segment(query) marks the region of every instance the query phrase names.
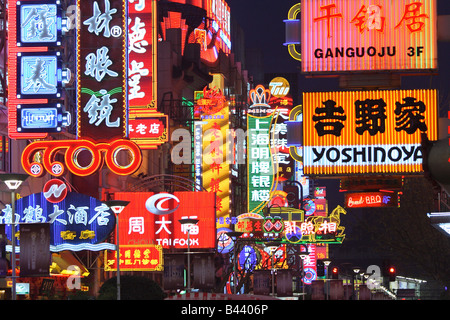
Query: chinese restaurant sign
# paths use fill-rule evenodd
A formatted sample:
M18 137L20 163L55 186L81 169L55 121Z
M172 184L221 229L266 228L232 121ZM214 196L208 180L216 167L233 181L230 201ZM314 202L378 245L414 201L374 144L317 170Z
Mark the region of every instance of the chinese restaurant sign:
M171 194L167 193L137 192L116 192L114 198L131 202L119 215L119 237L120 245L159 245L165 248L187 248L187 227L181 224L178 220L185 218L198 219L199 223L190 229L190 248L214 248L216 236L215 219L215 194L210 192L175 192Z
M419 1L403 0L380 0L373 3L369 1L337 0L320 1L316 0L301 0L301 48L302 72L325 72L393 70L424 70L437 69L437 12L435 0L423 0Z
M119 245L120 263L120 271L163 271L163 251L162 246L149 244L147 245ZM117 250L111 251L107 250L105 256L105 271L117 271Z
M421 134L427 134L429 140L437 140L437 90L404 90L400 91L372 91L303 93L303 135L304 169L305 174L327 174L332 175L362 173L415 173L422 172L423 153L421 147Z
M27 173L34 177L40 177L46 172L56 176L64 175L67 169L72 173L79 176L84 176L93 174L101 167L104 161L111 171L119 175L128 175L134 173L142 163L142 155L138 145L127 138L126 49L126 2L121 0L85 1L77 1L79 16L77 20L77 109L77 140L66 140L36 141L28 145L24 150L22 156L22 166ZM128 152L129 163L125 164L119 163L121 151ZM90 161L80 161L79 157L83 150L91 157ZM64 152L64 164L54 159L59 152ZM41 161L36 161L38 153L41 153Z
M67 250L77 251L86 250L97 251L107 249L113 249L116 247L107 243L102 243L110 234L114 230L115 222L115 216L105 204L98 200L89 196L73 192L68 192L65 198L57 203L49 202L44 192L24 197L16 201L15 213L17 222L26 224L31 223L50 223L50 250L56 252ZM0 212L0 224L11 224L12 210L9 204ZM11 225L6 225L6 232L9 238L11 238ZM20 230L20 223L16 228L16 232Z
M348 208L356 208L379 207L396 207L400 205L398 199L399 197L397 192L367 192L365 193L345 193L345 206Z

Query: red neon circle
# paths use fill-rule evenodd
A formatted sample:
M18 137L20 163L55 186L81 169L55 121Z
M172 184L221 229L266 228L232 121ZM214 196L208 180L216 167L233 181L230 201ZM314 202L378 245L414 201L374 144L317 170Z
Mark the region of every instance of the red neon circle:
M65 199L67 195L68 189L66 184L62 181L58 179L51 179L44 185L43 190L44 196L46 200L52 203L56 203L60 202Z

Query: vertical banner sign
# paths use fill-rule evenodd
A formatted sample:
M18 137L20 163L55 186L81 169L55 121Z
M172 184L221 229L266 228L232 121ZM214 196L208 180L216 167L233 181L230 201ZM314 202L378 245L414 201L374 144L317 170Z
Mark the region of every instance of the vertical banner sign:
M367 1L339 0L328 1L316 0L301 0L301 48L302 72L324 72L394 70L426 70L437 69L437 9L435 0L379 0L374 3Z
M96 1L88 0L77 0L80 16L77 38L78 54L77 64L78 78L78 137L103 142L107 142L126 137L126 125L127 121L126 114L126 73L126 0L100 0Z
M270 199L274 181L274 164L270 144L270 131L273 115L265 117L258 117L248 114L247 119L248 137L247 135L248 165L248 212L259 213L265 205Z
M230 224L229 218L230 208L230 181L229 172L230 168L229 161L227 157L229 150L227 143L227 136L229 129L229 108L227 104L220 111L203 117L203 122L207 122L203 126L203 130L202 134L203 138L202 180L203 186L207 191L216 193L216 216L219 220L219 225L225 224L226 225Z
M50 240L50 223L37 223L31 224L21 224L20 229L20 276L24 277L31 276L41 277L44 276L49 276L50 265L51 263Z

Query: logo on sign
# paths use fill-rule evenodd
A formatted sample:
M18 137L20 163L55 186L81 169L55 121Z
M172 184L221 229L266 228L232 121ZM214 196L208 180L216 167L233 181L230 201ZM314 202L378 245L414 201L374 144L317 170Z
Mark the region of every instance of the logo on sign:
M67 188L66 184L62 181L58 179L52 179L47 182L44 186L43 191L44 196L46 200L52 203L56 203L60 202L65 199L65 198L67 194Z
M151 213L157 215L167 215L172 213L176 211L180 204L180 200L174 195L166 193L159 193L161 194L156 194L148 198L145 204L146 209ZM168 202L173 199L176 203L175 207L171 204L174 202Z

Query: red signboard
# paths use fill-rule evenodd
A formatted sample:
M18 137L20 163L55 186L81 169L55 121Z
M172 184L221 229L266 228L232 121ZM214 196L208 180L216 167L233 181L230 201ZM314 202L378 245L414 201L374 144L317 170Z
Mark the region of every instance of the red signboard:
M398 196L398 192L367 192L365 193L349 193L345 194L345 206L348 208L354 208L377 207L396 207L399 205Z
M120 245L138 245L151 244L160 245L164 248L187 248L188 228L178 221L185 218L200 220L194 227L190 228L189 239L191 249L214 248L216 237L215 214L215 193L207 192L188 192L160 193L156 194L152 192L117 192L114 197L118 200L131 201L119 216L119 237Z

